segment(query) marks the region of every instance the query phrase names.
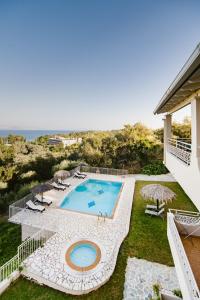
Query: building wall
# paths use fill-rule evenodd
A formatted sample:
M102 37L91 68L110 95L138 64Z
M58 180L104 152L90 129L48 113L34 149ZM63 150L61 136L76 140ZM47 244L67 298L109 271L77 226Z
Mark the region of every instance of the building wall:
M61 138L49 138L48 143L50 145L54 145L63 144L64 147L72 145L77 143L81 143L82 142L82 138L78 138L70 139L59 137Z
M191 163L189 166L187 165L172 154L167 151L166 152L165 165L172 174L195 205L200 212L200 171L197 159L193 158L191 159Z

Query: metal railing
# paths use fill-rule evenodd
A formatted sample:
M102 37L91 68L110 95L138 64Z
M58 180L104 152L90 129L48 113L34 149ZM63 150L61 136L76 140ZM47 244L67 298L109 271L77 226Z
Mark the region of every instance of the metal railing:
M176 251L178 255L182 270L184 275L185 281L189 290L189 293L191 297L190 300L196 300L200 298L200 292L198 287L193 273L189 262L186 254L177 228L174 221L174 216L172 213L168 213L167 222L168 229L171 233L171 236L173 240Z
M121 176L126 175L128 174L128 170L122 169L105 168L99 167L83 166L81 166L81 171L84 172L100 174L110 175L114 175Z
M189 217L200 217L200 212L190 211L181 210L177 209L169 209L169 212L175 215L173 216L176 217L178 215Z
M19 246L18 247L17 254L7 262L3 265L0 268L0 282L1 282L6 279L15 271L19 270L19 268L23 261L29 256L37 249L40 247L55 233L50 231L45 230L41 230L35 233L35 234L25 241Z
M19 264L18 255L16 255L8 261L2 266L0 268L0 282L1 282L7 278L15 271L19 269Z
M188 165L190 165L191 157L191 139L180 139L170 138L169 140L168 138L168 143L167 148L170 153L174 155L182 161Z
M37 249L42 246L43 246L46 241L52 236L56 233L51 231L50 231L43 229L42 229L23 242L19 247L18 245L18 256L19 264L20 264L31 254Z
M169 213L170 212L174 215L174 219L178 222L184 224L191 225L195 225L200 224L200 214L199 212L185 211L183 210L169 209Z

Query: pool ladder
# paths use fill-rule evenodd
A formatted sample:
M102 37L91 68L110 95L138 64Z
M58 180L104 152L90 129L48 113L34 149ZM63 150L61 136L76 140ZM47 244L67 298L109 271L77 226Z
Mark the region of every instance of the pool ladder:
M102 218L105 223L106 217L108 217L107 213L103 214L100 210L98 216L98 221L102 220L100 219Z

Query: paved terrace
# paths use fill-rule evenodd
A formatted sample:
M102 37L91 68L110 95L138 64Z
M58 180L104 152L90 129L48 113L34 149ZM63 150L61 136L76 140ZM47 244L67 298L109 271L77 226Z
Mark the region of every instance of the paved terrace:
M179 285L175 269L174 267L170 267L160 264L152 262L147 261L142 259L133 258L129 258L127 264L126 270L124 292L124 296L123 300L151 300L154 294L153 291L153 285L159 284L160 288L166 290L171 291L175 289L179 289ZM165 299L171 299L170 297Z
M53 204L43 213L36 213L25 209L20 211L9 219L12 222L42 228L56 232L46 243L43 248L36 250L25 262L25 268L23 273L27 276L36 280L40 283L45 284L62 291L73 294L80 294L87 293L99 287L108 281L114 270L120 245L123 241L129 231L129 227L135 180L133 178L122 176L101 175L95 174L88 174L87 178L92 178L105 180L122 181L124 184L115 212L113 219L108 218L99 220L97 216L87 215L58 208L65 195L73 189L76 185L81 183L83 180L70 178L68 181L72 183L72 187L64 192L58 192L53 190L47 193L54 197ZM66 251L72 243L83 239L88 239L96 243L100 248L102 253L100 263L93 269L84 273L75 271L68 267L65 261L65 255Z

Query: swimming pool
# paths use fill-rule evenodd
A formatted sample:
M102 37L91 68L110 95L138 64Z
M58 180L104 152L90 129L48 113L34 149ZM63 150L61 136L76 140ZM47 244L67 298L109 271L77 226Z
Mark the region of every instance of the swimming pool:
M97 215L102 214L108 217L112 217L117 203L122 186L122 182L106 181L93 179L89 179L79 185L64 198L60 206L60 208L91 214Z

